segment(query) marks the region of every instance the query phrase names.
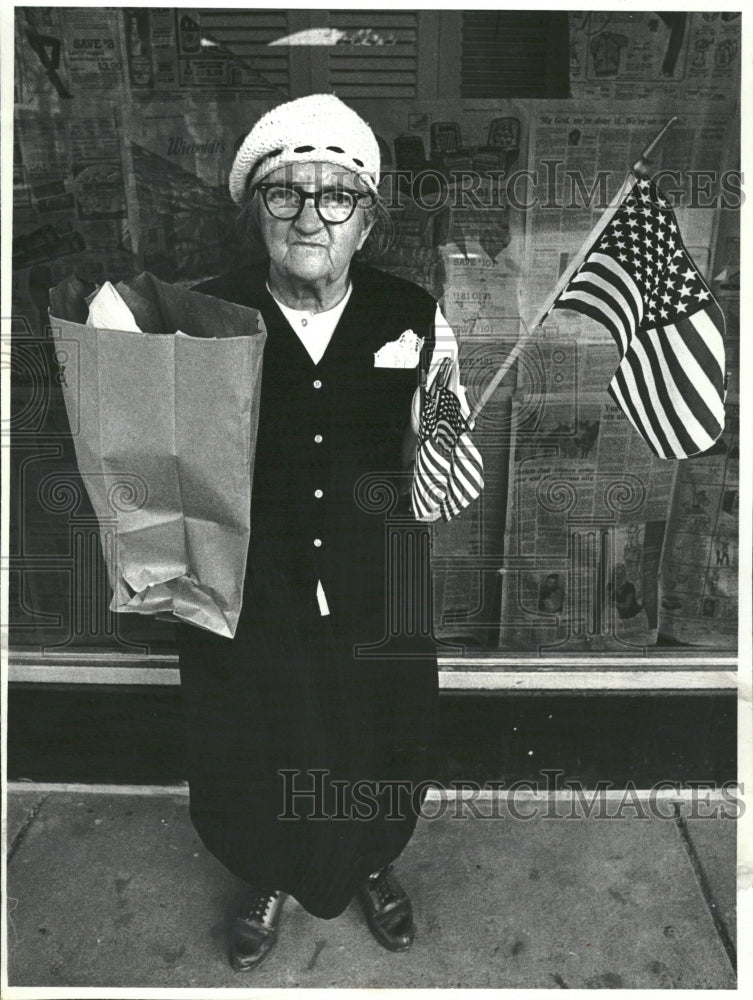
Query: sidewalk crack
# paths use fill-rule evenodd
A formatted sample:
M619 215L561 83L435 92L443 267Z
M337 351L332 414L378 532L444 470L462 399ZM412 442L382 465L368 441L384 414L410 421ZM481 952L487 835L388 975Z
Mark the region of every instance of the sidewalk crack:
M718 936L732 966L733 972L737 972L737 958L736 947L729 930L720 913L720 909L699 856L692 841L686 821L681 813L679 804L674 803L673 808L677 828L695 874L705 902L715 927Z
M48 799L49 795L43 795L31 808L25 818L8 849L7 854L7 863L9 864L14 855L21 845L27 833L43 805Z

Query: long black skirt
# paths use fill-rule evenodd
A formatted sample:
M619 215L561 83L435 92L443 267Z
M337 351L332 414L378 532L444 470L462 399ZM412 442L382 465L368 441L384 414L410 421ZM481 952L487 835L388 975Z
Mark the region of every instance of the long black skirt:
M403 640L396 657L354 655L354 633L330 616L320 616L313 600L305 614L259 623L242 618L233 641L187 626L178 626L181 679L185 709L191 820L204 844L231 872L257 888L288 892L316 917L332 918L344 911L364 877L397 858L413 834L424 793L431 780L437 705L437 668L434 650L423 640Z

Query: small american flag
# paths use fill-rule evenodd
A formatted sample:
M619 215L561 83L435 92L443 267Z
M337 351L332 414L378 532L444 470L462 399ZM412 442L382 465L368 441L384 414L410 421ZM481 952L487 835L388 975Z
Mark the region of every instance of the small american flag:
M672 209L652 180L638 179L553 307L582 312L605 326L616 340L621 360L608 389L610 394L653 451L661 458L684 458L708 450L724 430L724 320L722 312L683 244Z
M450 520L479 496L484 486L482 457L472 440L467 422L463 415L458 397L445 385L452 367L449 359L444 359L430 389L422 389L422 403L411 496L414 515L420 521Z

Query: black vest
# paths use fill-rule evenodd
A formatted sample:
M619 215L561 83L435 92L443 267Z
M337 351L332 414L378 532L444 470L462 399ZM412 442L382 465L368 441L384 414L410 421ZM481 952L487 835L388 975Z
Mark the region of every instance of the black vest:
M243 268L199 285L195 290L260 310L268 332L263 361L260 411L251 508L251 534L243 613L277 622L291 615L316 613L316 582L321 579L334 622L352 625L384 619L387 561L384 497L395 489L379 485L398 481L402 473L402 447L420 369L375 368L374 353L409 328L424 339L424 358L429 359L434 346L435 300L416 285L373 268L352 267L353 291L321 362L315 365L266 288L266 268ZM416 538L427 530L415 522Z

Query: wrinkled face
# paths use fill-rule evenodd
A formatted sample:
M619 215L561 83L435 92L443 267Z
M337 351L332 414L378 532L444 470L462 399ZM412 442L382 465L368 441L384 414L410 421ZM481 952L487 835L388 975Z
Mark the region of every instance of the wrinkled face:
M365 208L359 205L350 219L342 223L325 223L319 216L311 199L307 199L302 212L296 219L283 220L272 217L262 202L259 206L259 215L261 235L270 257L272 271L277 279L297 285L301 283L331 283L347 273L353 255L362 247L373 224ZM298 163L279 168L264 178L263 184L294 185L311 192L324 188L344 187L356 191L363 191L364 187L356 175L334 164L320 163Z

